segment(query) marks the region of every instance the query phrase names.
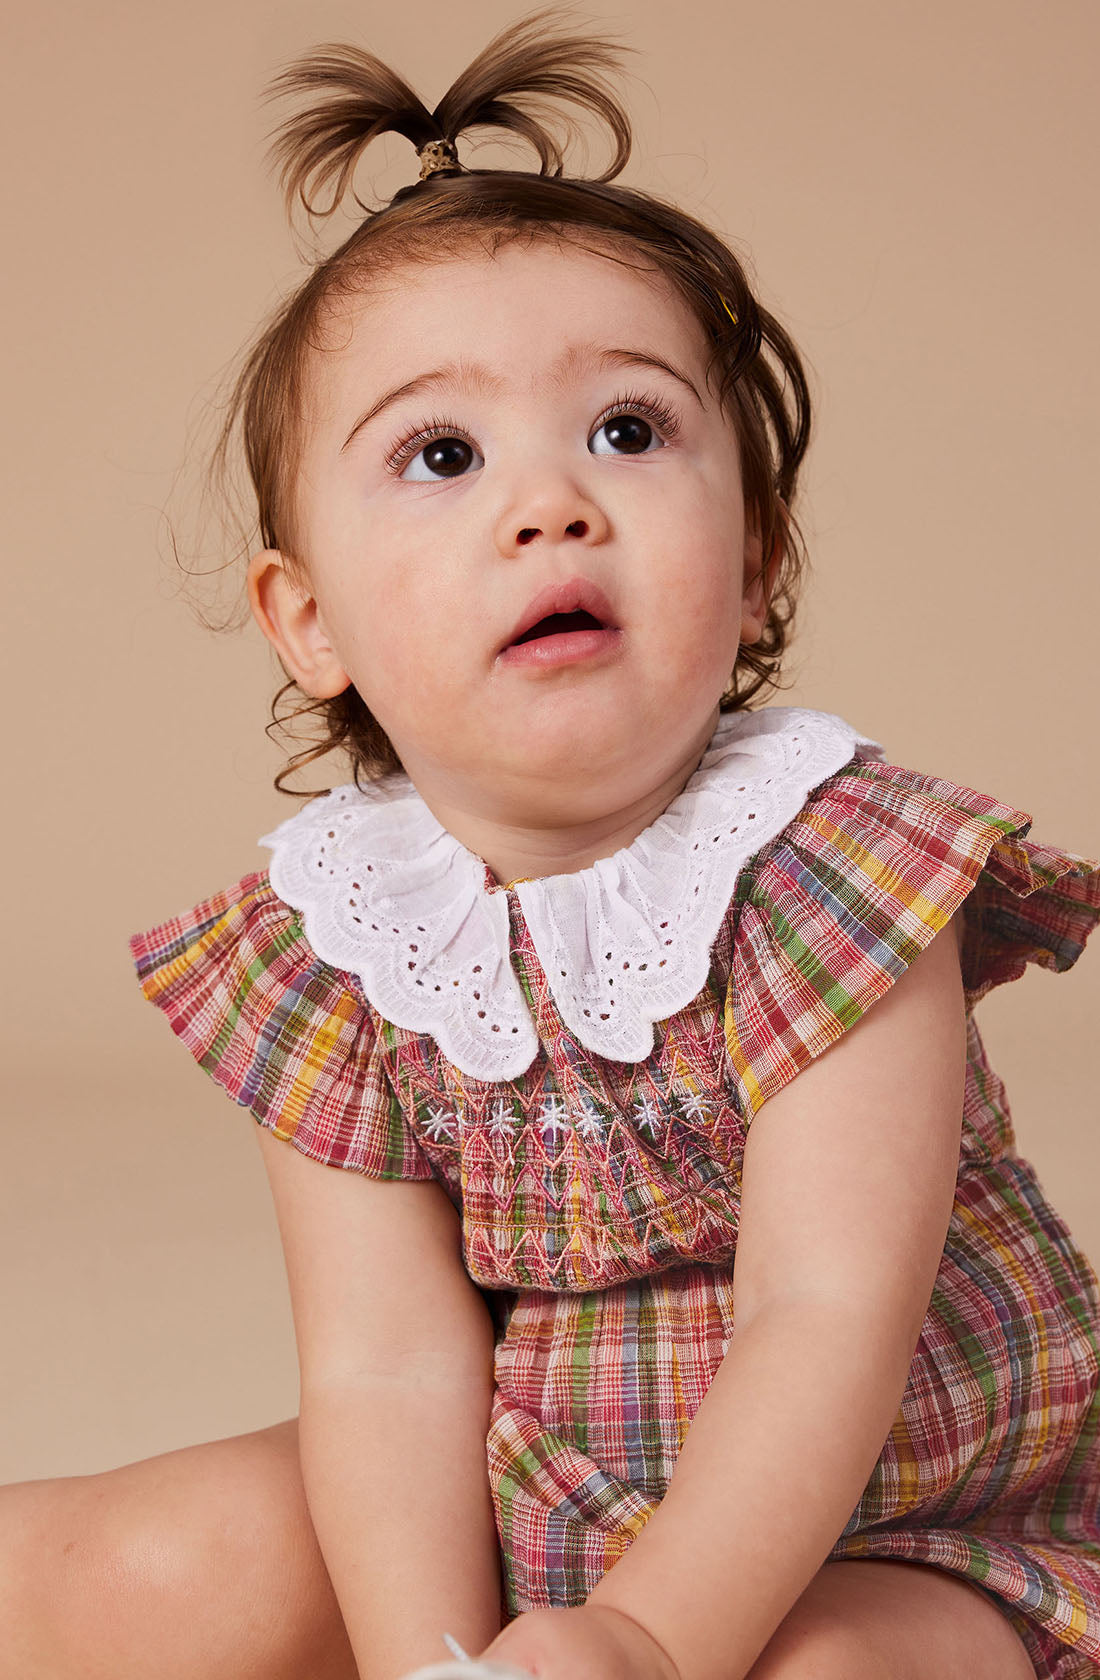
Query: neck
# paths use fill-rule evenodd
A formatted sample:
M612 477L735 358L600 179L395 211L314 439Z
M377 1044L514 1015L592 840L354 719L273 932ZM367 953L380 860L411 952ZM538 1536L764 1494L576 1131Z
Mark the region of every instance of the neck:
M643 792L590 815L575 810L560 820L512 821L507 813L487 814L474 801L416 780L417 789L439 823L488 866L497 882L503 885L544 876L577 872L627 846L659 817L683 789L697 767L713 732L713 718L702 736L657 783ZM564 796L557 805L568 814L570 804Z

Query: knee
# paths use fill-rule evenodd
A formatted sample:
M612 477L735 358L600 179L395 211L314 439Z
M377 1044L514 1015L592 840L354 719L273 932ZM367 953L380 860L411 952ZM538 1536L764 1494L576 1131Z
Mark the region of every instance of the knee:
M68 1478L18 1483L0 1487L0 1625L5 1629L0 1655L0 1680L23 1680L27 1674L62 1672L67 1644L64 1624L79 1594L74 1588L79 1574L79 1559L86 1554L85 1538L72 1516L84 1478Z
M200 1638L202 1581L212 1562L208 1534L205 1552L197 1536L172 1520L170 1509L145 1506L118 1496L112 1473L17 1484L0 1489L0 1624L6 1630L0 1657L0 1680L27 1680L27 1675L100 1675L109 1652L118 1672L127 1674L171 1632Z
M788 1618L777 1631L747 1675L746 1680L811 1680L897 1680L897 1667L884 1659L856 1626L825 1620L816 1620L806 1626Z
M186 1449L98 1475L21 1484L0 1491L0 1680L28 1680L29 1675L80 1676L82 1680L115 1680L152 1673L216 1680L262 1670L271 1676L354 1672L339 1610L310 1525L296 1460L278 1430L230 1442ZM328 1653L326 1662L311 1669L311 1651Z
M230 1622L236 1605L276 1604L287 1586L288 1556L301 1521L295 1499L282 1485L234 1475L229 1465L218 1476L172 1455L163 1461L147 1461L144 1476L127 1480L127 1472L108 1472L84 1478L68 1503L67 1533L54 1544L57 1563L74 1607L103 1621L106 1606L120 1627L181 1628L192 1638L214 1604L226 1606Z

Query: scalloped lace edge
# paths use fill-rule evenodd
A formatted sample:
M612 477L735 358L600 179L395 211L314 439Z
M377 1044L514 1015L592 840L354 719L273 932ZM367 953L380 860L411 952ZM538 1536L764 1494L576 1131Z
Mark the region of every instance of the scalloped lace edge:
M745 862L795 818L811 791L855 756L883 758L882 748L833 714L794 707L768 707L756 712L723 714L699 766L677 799L627 847L581 871L524 881L513 888L562 1022L587 1050L611 1060L635 1064L652 1053L654 1024L684 1009L705 985L711 950ZM491 1082L518 1078L538 1055L539 1039L510 955L508 892L487 890L485 864L438 823L407 777L365 791L350 784L314 800L259 841L273 850L269 873L274 891L302 915L306 936L318 958L355 976L371 1005L394 1026L431 1034L449 1060L468 1076Z

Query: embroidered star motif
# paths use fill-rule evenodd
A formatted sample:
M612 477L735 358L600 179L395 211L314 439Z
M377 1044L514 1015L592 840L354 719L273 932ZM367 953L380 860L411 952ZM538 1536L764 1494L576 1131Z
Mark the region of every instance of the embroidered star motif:
M651 1142L656 1136L657 1132L663 1124L663 1119L653 1097L644 1095L636 1100L634 1107L634 1118L636 1129L647 1134Z
M551 1094L544 1099L539 1116L539 1120L543 1130L553 1136L568 1132L571 1128L567 1118L568 1108L563 1098L557 1094Z
M599 1112L594 1108L586 1106L584 1112L576 1122L576 1132L586 1141L603 1141L605 1137L605 1124Z
M515 1124L512 1105L504 1099L499 1099L493 1104L492 1116L488 1124L487 1129L491 1137L511 1136L515 1129Z
M429 1109L429 1119L425 1127L426 1134L433 1141L453 1141L454 1134L453 1123L454 1117L445 1110L432 1105Z
M700 1094L696 1093L692 1093L680 1099L679 1105L681 1113L689 1120L707 1123L712 1119L711 1111Z

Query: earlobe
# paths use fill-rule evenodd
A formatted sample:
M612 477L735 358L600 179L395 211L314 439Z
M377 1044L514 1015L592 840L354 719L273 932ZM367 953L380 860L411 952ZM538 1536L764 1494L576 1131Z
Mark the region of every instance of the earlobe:
M331 698L350 686L350 680L330 642L315 599L305 585L293 581L284 555L277 549L265 549L252 556L247 573L247 590L252 614L266 638L275 648L287 672L304 692L317 699Z

